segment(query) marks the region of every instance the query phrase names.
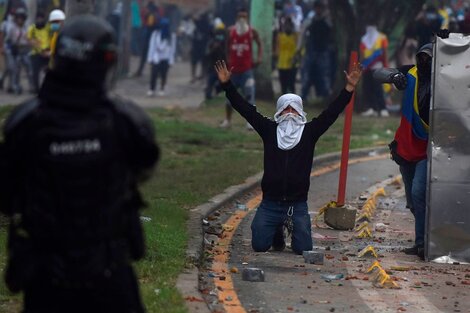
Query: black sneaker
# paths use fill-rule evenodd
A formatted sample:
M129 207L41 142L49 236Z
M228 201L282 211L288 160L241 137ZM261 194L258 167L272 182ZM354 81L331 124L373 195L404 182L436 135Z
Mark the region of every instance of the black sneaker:
M285 248L286 247L284 235L283 225L281 225L276 229L276 233L274 234L272 248L275 251L283 251Z
M424 253L425 251L424 247L418 247L417 251L417 255L420 259L424 261L425 257Z
M419 247L415 245L412 247L403 249L402 251L407 255L418 255L418 251Z

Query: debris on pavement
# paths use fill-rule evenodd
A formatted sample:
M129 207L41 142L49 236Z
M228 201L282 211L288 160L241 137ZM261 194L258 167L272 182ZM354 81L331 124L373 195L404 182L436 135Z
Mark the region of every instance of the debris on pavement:
M323 265L324 263L324 254L323 252L315 251L303 251L303 255L305 263L320 265Z
M264 282L265 280L265 274L263 270L259 268L244 268L242 272L242 280L244 281L257 282Z
M327 281L328 280L339 280L344 278L344 274L321 274L320 276L323 280Z
M358 257L366 257L371 256L377 258L378 258L378 256L373 246L372 245L368 245L358 253Z

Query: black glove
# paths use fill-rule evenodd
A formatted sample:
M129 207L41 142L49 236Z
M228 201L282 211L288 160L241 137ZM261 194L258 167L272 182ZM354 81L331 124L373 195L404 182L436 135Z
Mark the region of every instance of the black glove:
M435 34L437 34L435 35L443 39L449 38L449 33L451 32L447 29L442 29L438 30Z
M407 86L407 79L406 77L402 72L393 74L392 79L392 81L396 88L400 90L404 90Z

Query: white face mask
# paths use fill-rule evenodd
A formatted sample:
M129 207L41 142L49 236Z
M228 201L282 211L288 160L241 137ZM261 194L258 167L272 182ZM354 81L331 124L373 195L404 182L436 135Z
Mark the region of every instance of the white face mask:
M283 150L289 150L295 147L300 141L305 125L301 116L291 113L287 113L279 118L277 129L277 135L278 147Z
M277 105L277 111L274 117L276 122L278 123L277 128L277 137L278 147L283 150L289 150L295 147L300 141L305 125L307 121L305 112L303 111L301 98L299 96L292 94L285 94L279 98ZM281 115L282 113L289 105L300 114L290 113Z
M242 35L249 31L249 25L246 19L244 18L239 18L236 23L235 25L236 31L238 35Z

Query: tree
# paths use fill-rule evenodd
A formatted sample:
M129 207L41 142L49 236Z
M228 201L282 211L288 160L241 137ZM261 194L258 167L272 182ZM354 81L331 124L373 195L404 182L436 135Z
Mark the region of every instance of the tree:
M271 64L272 56L272 28L274 17L274 0L265 0L263 1L251 1L250 20L253 27L258 31L263 47L263 62L255 69L256 89L257 97L269 100L273 99L274 95L273 91L271 74L272 70Z
M28 17L27 23L30 24L36 23L35 22L35 20L37 12L37 1L35 0L29 0L25 1L27 7Z

